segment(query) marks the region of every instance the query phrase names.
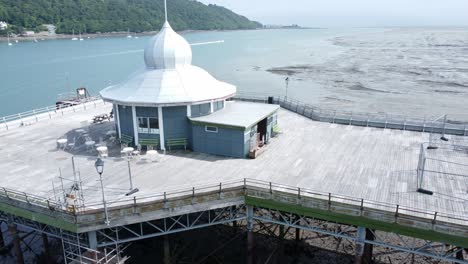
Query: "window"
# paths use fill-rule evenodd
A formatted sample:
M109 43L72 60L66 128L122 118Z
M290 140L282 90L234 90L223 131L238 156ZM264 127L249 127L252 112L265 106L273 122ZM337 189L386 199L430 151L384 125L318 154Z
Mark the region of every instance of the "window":
M191 116L194 117L204 116L205 115L210 114L211 110L211 106L210 103L206 103L204 104L192 105L191 108Z
M138 132L141 133L148 133L148 118L138 117Z
M155 134L159 133L159 123L157 118L148 118L149 120L149 133L151 134Z
M159 125L158 120L157 118L143 117L138 117L138 133L154 134L158 134L159 132Z
M205 131L208 132L214 133L218 133L218 127L212 126L205 126Z
M213 110L216 111L217 111L223 108L224 106L224 101L215 101L217 102L213 102Z

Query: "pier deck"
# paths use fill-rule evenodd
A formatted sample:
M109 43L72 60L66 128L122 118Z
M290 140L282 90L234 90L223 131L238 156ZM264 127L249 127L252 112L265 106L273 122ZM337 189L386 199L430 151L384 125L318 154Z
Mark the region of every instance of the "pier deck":
M468 216L468 182L466 177L451 175L430 176L430 186L435 195L430 196L416 192L416 170L418 163L420 144L429 140L429 134L425 133L343 125L316 122L281 108L278 115L281 134L272 140L264 153L255 160L227 158L200 153L180 151L169 152L156 162L140 159L130 161L134 187L141 189L135 196L140 197L168 191L247 178L274 182L324 192L404 206L464 217ZM93 165L98 153L88 153L83 149L64 151L56 149L56 139L66 136L72 141L75 134L74 130L80 128L84 120L90 121L94 115L111 112L111 104L99 104L86 110L67 114L5 131L0 132L0 168L3 174L0 186L34 195L53 198L52 181L59 188L59 167L64 178L73 179L71 158L75 155L75 165L83 183L85 205L99 203L102 199L97 174ZM110 201L129 199L125 195L129 189L128 165L126 160L120 157L120 148L116 145L106 160L103 174L106 199ZM113 121L90 126L90 132L96 142L109 130L114 129ZM466 175L466 168L452 164L442 164L439 169ZM468 155L458 155L456 161L468 165ZM459 143L468 141L462 137L451 136ZM71 183L64 180L66 187Z

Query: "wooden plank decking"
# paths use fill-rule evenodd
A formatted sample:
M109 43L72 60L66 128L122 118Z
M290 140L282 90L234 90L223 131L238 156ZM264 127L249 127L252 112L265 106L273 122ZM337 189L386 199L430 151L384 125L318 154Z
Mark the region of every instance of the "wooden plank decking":
M264 154L254 160L220 157L206 154L180 151L170 152L154 163L144 160L132 160L131 165L134 186L139 188L138 197L195 186L247 178L263 180L325 192L377 201L467 217L468 213L467 177L449 176L428 176L426 184L434 190L434 196L416 193L416 173L420 144L429 140L429 135L424 133L332 124L313 121L285 110L279 110L279 122L282 133L271 141ZM58 186L59 167L63 177L73 179L71 156L75 155L75 164L83 182L85 204L99 203L101 199L100 187L94 165L97 153L86 153L83 149L67 152L56 150L56 140L65 135L73 138L75 129L80 128L82 120L91 120L94 115L110 112L111 106L107 104L94 107L87 110L54 118L0 133L0 168L2 172L0 186L32 194L53 198L52 181ZM124 199L129 187L127 162L121 158L117 145L106 161L103 177L108 200ZM96 141L109 130L113 129L113 122L91 126L90 130ZM460 155L455 159L468 165L468 155ZM458 170L447 164L438 166L442 170ZM465 138L457 137L456 142L468 142ZM65 188L69 188L71 182L65 181Z

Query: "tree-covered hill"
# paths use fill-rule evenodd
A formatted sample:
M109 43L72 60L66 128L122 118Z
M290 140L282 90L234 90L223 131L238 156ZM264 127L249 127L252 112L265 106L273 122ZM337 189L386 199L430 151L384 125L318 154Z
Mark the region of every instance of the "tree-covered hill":
M0 20L13 25L10 30L17 32L27 29L36 30L43 24L55 24L58 33L85 32L89 33L121 31L128 31L137 32L158 30L164 19L163 0L0 0ZM179 30L191 29L196 30L233 29L249 29L261 27L260 23L251 21L223 7L212 5L208 5L192 0L168 0L168 10L170 23L174 29Z

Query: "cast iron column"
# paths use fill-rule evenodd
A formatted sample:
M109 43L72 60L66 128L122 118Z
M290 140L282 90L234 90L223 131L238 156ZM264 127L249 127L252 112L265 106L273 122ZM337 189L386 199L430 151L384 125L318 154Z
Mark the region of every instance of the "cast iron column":
M2 224L0 221L0 250L4 248L5 246L5 244L3 234L2 228Z
M254 241L253 234L253 208L251 205L247 205L247 255L246 253L247 257L246 263L249 264L253 264L253 245Z
M43 245L44 251L44 256L46 260L46 263L51 263L50 254L49 246L49 242L47 234L43 233L42 234Z
M357 238L355 248L355 264L364 264L363 260L364 250L364 246L366 231L364 227L359 226L357 230Z
M13 248L16 258L16 263L19 264L24 264L24 260L21 247L20 238L18 235L17 231L17 227L15 224L11 223L9 225L9 231L10 235L13 239Z
M165 235L164 238L164 264L171 264L170 247L169 235Z

